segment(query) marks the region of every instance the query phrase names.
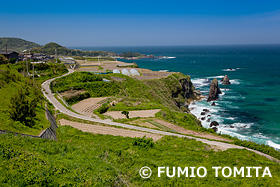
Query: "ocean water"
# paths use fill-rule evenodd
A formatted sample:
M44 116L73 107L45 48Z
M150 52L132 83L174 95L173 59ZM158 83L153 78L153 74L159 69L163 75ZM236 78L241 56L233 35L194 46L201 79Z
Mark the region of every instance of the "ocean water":
M200 114L203 109L208 109L211 111L210 116L211 121L216 121L221 125L217 128L219 132L235 136L244 140L250 140L259 143L263 143L271 146L280 149L280 45L251 45L246 46L191 46L157 47L92 47L78 48L84 50L105 50L119 53L127 51L138 52L146 54L161 55L172 58L145 59L133 60L142 68L146 68L154 70L165 70L184 73L190 75L195 88L200 90L203 95L207 97L209 90L211 81L216 77L219 81L225 75L229 76L231 85L225 85L219 84L222 92L219 99L215 102L217 106L211 106L211 102L207 103L206 98L200 101L192 103L190 106L191 112L199 118L203 117ZM210 122L203 120L201 124L205 127L209 127ZM121 61L132 62L132 60L123 60Z

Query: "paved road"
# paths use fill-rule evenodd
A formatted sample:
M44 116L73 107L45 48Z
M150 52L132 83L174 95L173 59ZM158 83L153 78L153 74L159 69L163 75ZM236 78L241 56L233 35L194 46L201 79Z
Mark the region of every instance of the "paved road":
M71 111L64 107L54 96L50 89L50 83L57 78L53 78L42 83L42 87L45 91L43 92L45 97L53 104L56 109L63 113L76 118L90 121L113 126L117 126L129 129L137 130L147 132L164 135L181 137L185 137L190 139L194 139L198 141L200 141L207 144L211 146L216 146L221 148L224 149L234 148L239 149L244 149L255 152L256 153L260 155L264 156L270 160L276 161L276 162L280 163L280 161L268 155L255 150L231 144L220 142L207 140L205 139L192 137L190 136L184 135L168 132L152 129L125 124L121 123L114 122L108 119L104 120L100 119L96 119L78 114ZM73 70L69 70L69 72L62 76L65 76L69 74L74 72Z

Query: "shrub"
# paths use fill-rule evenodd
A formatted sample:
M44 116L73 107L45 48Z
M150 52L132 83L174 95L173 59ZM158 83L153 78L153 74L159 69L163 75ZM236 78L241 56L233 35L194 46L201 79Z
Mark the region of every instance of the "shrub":
M129 112L127 111L122 111L121 114L123 114L127 117L125 118L129 118Z
M146 136L145 136L141 138L138 138L140 137L134 139L133 143L132 144L133 146L137 146L145 148L152 147L154 147L154 143L152 138L146 138Z
M90 97L90 94L87 92L83 92L85 93L77 93L77 94L70 97L65 97L65 100L70 104L72 104L77 103L77 102Z
M36 112L36 108L38 100L36 99L34 99L30 101L27 99L26 95L22 89L20 89L18 93L15 96L11 97L10 104L11 102L10 109L10 116L14 121L18 121L29 127L30 127L34 126L35 122Z
M102 114L108 111L109 108L108 103L103 104L100 108L99 107L96 111L101 114Z

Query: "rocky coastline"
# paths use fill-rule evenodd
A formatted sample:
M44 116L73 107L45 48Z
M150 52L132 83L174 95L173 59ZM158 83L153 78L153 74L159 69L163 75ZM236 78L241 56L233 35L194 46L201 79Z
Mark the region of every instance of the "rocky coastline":
M207 101L208 102L212 102L211 105L212 106L216 106L216 105L215 101L219 99L219 95L222 94L221 90L219 87L219 82L215 77L211 82L208 96ZM201 110L200 115L196 116L201 122L204 121L208 123L210 123L209 128L211 128L216 132L218 131L219 123L216 121L212 121L211 118L211 112L209 109L205 108ZM228 76L226 75L219 81L224 85L229 85L231 84ZM203 98L203 96L199 97L202 98Z

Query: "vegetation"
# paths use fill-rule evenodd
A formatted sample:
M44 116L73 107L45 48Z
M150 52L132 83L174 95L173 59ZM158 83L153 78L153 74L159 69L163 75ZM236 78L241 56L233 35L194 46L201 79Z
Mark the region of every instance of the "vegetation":
M69 49L58 44L53 42L51 42L43 46L34 48L33 47L32 52L37 53L43 53L49 55L55 55L55 50L57 50L57 55L70 56L79 56L80 59L80 56L87 56L91 57L98 56L114 56L115 54L115 53L103 51L86 51L71 49Z
M50 63L36 63L38 64L34 64L35 75L34 76L37 81L41 83L47 80L64 74L68 72L68 71L64 64ZM22 74L26 74L26 62L22 61L10 66L14 69L15 69ZM28 61L29 73L31 76L33 73L32 68L33 64L32 64L29 62Z
M33 127L35 124L36 111L36 107L38 103L39 99L38 101L37 97L36 97L29 101L27 97L29 91L20 89L17 94L16 94L11 98L10 103L11 103L10 108L9 115L10 113L10 118L17 122L17 121L29 127Z
M132 144L133 146L137 146L145 148L154 147L155 144L154 143L152 138L148 138L148 140L145 135L144 137L140 138L135 138Z
M234 141L234 144L253 149L254 150L256 150L269 155L279 160L280 160L280 152L274 149L274 148L264 144L261 144L261 145L257 143L251 141L247 141L241 140L235 137L231 139L235 140Z
M49 122L45 117L45 112L44 103L45 103L42 99L42 94L40 90L40 84L35 83L29 78L24 77L14 69L14 65L0 65L0 95L2 99L0 101L0 130L6 130L16 132L29 134L34 135L39 135L41 131L49 126Z
M278 186L280 179L280 166L277 164L261 156L249 151L236 149L231 149L226 151L216 152L205 144L194 140L167 136L156 142L142 138L130 138L106 135L93 135L89 133L85 133L68 126L58 127L59 141L54 141L9 135L0 135L0 182L1 186L98 186ZM269 167L273 177L255 177L243 178L239 176L226 178L219 173L219 177L216 178L211 166L231 167L254 166ZM159 178L157 175L157 166L169 166L172 173L172 167L198 167L202 166L206 168L208 172L206 177L202 178L196 177L190 177L186 178L185 176L169 178L164 175ZM144 166L149 166L153 172L150 179L142 179L139 174L139 169ZM254 171L250 173L254 176Z
M124 52L121 54L119 55L122 56L125 58L139 57L143 57L144 55L137 52L132 53L134 52Z
M85 90L87 94L91 97L112 96L118 93L119 91L119 86L113 81L108 82L104 82L103 79L104 76L106 77L106 75L98 75L95 74L90 72L75 72L67 76L57 79L52 83L52 88L53 92L63 92L71 90L78 91ZM71 95L70 97L65 96L64 99L68 102L69 100L69 104L74 104L74 103L79 101L79 99L83 99L86 97L76 97L73 100Z
M8 59L3 55L0 54L0 64L4 64L8 63Z
M121 112L121 114L124 114L128 120L129 116L129 112L124 110L124 111Z
M33 42L28 41L18 38L0 38L0 50L6 50L6 46L8 50L20 52L24 50L29 50L36 47L40 47L40 45Z

